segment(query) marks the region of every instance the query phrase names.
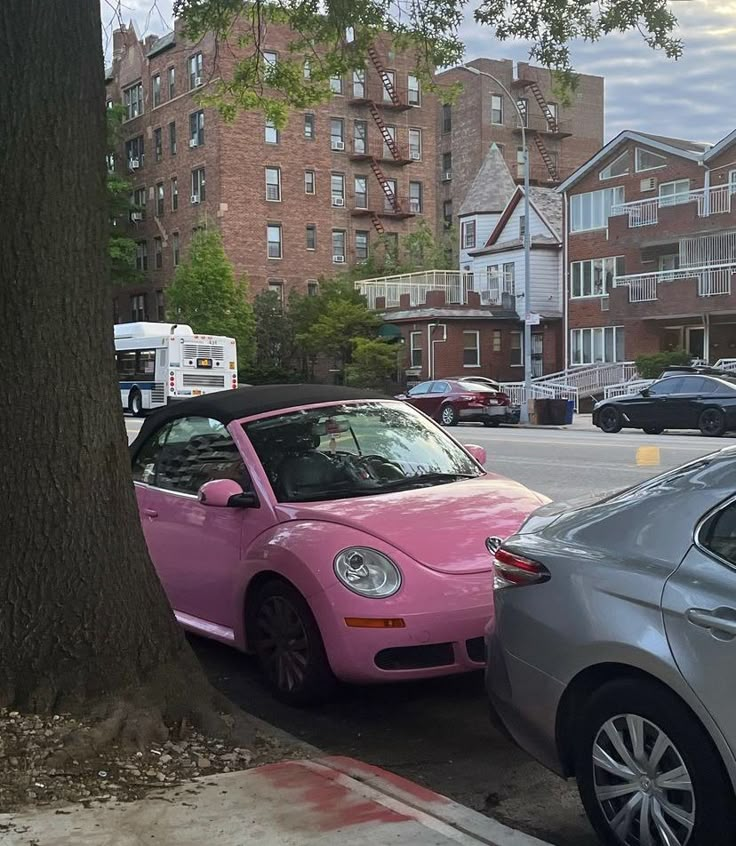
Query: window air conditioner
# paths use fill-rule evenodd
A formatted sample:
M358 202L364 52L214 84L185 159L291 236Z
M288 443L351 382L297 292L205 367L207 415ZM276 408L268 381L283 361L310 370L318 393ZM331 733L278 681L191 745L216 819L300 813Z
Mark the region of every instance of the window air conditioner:
M333 197L332 200L332 206L335 207L344 207L344 198L338 197Z
M139 159L130 159L129 162L129 169L131 170L135 170L139 168L140 167L140 163Z
M191 204L199 204L200 200L199 195L193 194L191 196Z
M201 87L203 84L203 79L201 76L197 76L196 78L195 76L195 87Z
M443 173L442 181L446 182L451 181L452 177L452 173L451 171L447 171Z
M345 263L345 256L343 255L335 255L332 257L333 263Z
M195 148L198 146L198 142L196 138L192 138L189 142L189 147L191 148Z
M134 222L140 222L144 220L142 212L132 212L130 216L131 221Z
M655 190L657 188L658 182L656 177L649 177L640 180L640 190L642 192Z
M345 147L345 143L342 141L333 141L332 144L332 149L336 151L344 151Z

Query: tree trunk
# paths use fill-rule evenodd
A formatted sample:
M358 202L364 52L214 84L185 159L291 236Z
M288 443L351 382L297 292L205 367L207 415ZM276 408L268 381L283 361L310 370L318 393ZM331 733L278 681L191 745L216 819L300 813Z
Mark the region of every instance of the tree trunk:
M106 257L107 207L105 180L105 100L99 0L4 0L0 5L0 114L3 118L0 146L2 224L0 228L0 371L2 382L0 441L4 446L0 532L0 705L32 710L65 709L88 712L101 703L135 702L138 709L159 709L162 716L184 712L188 693L197 708L196 690L210 691L175 621L147 553L135 502L113 353L109 270ZM186 690L178 675L186 667Z

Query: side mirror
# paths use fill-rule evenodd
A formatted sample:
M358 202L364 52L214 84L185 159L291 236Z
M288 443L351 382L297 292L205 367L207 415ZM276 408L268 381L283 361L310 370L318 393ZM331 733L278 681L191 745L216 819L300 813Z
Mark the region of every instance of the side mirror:
M472 444L467 444L463 446L469 454L479 463L484 466L487 460L487 453L485 448L481 446Z
M258 507L258 499L253 492L246 493L236 481L227 479L218 479L206 483L199 489L198 498L201 504L214 507L232 507L249 508Z
M645 397L649 397L650 396L650 392L648 388L644 388L639 391L641 396Z
M409 394L405 393L401 393L401 394L395 396L395 399L400 400L406 400Z

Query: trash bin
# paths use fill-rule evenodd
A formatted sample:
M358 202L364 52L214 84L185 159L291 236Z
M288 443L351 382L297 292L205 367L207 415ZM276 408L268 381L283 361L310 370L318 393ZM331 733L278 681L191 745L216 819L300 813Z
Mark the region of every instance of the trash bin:
M567 400L567 409L565 421L565 425L569 425L573 423L574 412L575 404L574 400Z
M535 399L530 401L529 418L529 422L533 425L548 425L550 416L550 404L551 400L547 399Z
M563 425L565 424L568 411L568 401L564 399L550 399L546 401L548 408L548 416L547 425Z

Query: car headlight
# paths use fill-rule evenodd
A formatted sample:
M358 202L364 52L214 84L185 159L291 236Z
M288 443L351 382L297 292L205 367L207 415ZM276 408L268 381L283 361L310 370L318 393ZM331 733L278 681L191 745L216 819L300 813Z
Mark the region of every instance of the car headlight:
M334 570L339 581L351 591L362 596L376 598L386 598L396 593L401 585L401 574L397 566L390 558L374 549L362 547L353 547L344 550L337 555L334 561Z

